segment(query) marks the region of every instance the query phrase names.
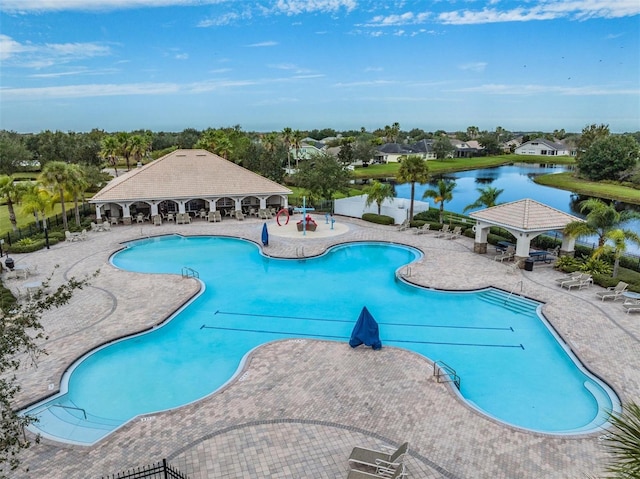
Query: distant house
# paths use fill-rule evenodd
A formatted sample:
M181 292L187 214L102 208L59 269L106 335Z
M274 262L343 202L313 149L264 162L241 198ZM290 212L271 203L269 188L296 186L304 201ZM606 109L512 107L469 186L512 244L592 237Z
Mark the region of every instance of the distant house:
M463 141L455 139L451 139L450 141L455 150L448 156L458 158L469 158L473 157L478 156L483 149L476 140Z
M387 143L377 147L375 155L373 159L373 163L395 163L400 162L403 157L411 155L418 156L426 160L436 159L436 156L433 150L433 140L422 140L411 145L395 143Z
M525 142L515 149L515 154L522 155L554 156L575 156L576 152L575 150L567 145L550 141L544 138L539 138Z
M519 136L503 143L502 145L502 149L504 153L511 153L515 151L515 149L521 146L523 137Z

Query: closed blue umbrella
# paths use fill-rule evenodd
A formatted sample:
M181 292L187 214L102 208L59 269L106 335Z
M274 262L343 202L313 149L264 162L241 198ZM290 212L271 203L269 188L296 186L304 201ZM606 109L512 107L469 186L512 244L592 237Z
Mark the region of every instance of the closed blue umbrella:
M268 233L267 224L265 223L263 224L262 235L262 242L264 246L268 246Z
M349 341L349 345L354 348L362 344L370 346L375 350L381 349L382 345L380 340L378 324L365 306L362 310L353 330Z

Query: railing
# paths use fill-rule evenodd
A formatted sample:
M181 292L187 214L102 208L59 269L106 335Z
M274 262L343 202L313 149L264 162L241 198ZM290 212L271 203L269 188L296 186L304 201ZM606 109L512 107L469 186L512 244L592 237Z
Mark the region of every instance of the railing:
M433 375L435 376L438 383L445 382L453 382L459 391L460 389L460 378L457 374L456 371L444 362L440 360L434 362L434 371Z
M103 476L102 479L141 479L145 478L166 479L189 479L186 475L180 472L168 463L166 459L163 459L161 463L153 464L132 469L119 473L107 476Z
M517 286L520 285L520 291L522 294L523 288L523 280L518 280L520 281L516 282L506 299L505 298L504 304L508 304L507 303L512 296Z
M77 407L69 406L58 404L53 404L49 406L48 405L47 409L51 407L57 407L65 409L81 411L83 414L85 420L87 420L87 417L86 412L84 409Z
M183 267L182 270L182 277L185 278L189 278L191 277L195 278L199 278L199 273L195 270L189 267Z

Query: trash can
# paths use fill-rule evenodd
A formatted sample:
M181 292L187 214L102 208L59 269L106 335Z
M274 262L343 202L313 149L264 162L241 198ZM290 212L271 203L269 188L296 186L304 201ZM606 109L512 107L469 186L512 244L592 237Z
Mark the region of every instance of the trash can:
M15 266L15 263L13 259L7 256L5 263L6 267L10 270L13 270Z
M524 269L527 271L533 271L534 260L530 257L526 259L524 263Z

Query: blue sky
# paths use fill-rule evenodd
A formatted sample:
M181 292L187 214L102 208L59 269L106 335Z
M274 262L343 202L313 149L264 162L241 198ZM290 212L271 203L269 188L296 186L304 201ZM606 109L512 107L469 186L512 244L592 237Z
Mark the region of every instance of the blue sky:
M366 0L1 0L0 5L0 128L33 133L44 129L86 131L96 127L110 131L141 129L172 131L239 125L245 130L263 131L323 128L371 130L398 122L402 129L465 130L469 125L493 131L498 125L508 130L579 131L588 124L609 124L612 132L640 131L640 4L639 0L422 1Z

